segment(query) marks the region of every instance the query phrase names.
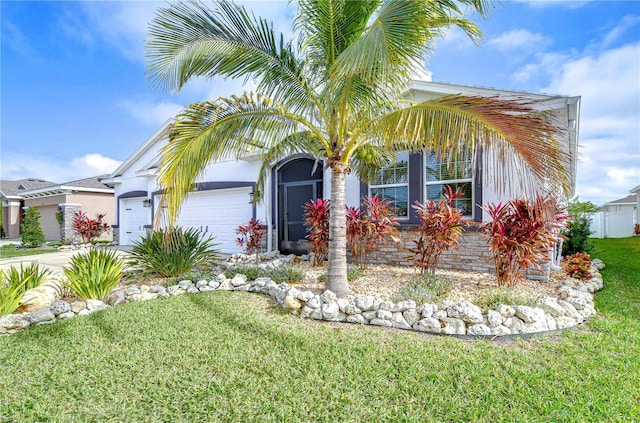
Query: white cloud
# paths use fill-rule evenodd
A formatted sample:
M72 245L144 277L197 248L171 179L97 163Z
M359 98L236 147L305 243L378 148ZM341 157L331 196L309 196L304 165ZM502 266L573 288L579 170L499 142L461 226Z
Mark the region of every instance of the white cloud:
M59 23L60 27L69 35L87 44L93 44L98 39L110 44L131 61L144 63L145 59L144 52L144 42L147 32L148 24L153 18L157 8L166 5L162 2L150 1L116 1L112 2L91 1L80 3L81 11L80 16L73 10L63 16Z
M183 105L171 102L165 101L154 103L147 101L122 100L120 104L133 117L143 123L153 126L159 126L164 123L167 119L173 117L183 109Z
M572 9L576 9L582 7L588 3L594 0L511 0L520 3L525 3L529 6L533 8L558 7L562 7Z
M516 29L501 34L488 40L487 45L492 46L503 52L517 50L521 52L524 51L538 51L544 49L553 41L548 37L540 33L533 33L524 29Z
M62 183L103 174L108 174L112 172L118 167L121 162L102 155L98 153L90 153L83 156L75 157L65 161L53 158L33 155L28 155L12 153L3 154L2 162L1 178L7 180L14 180L26 178L38 178L58 183Z
M531 66L537 66L539 71L544 72L551 82L544 88L545 92L557 93L581 96L580 157L578 168L577 192L581 199L601 204L628 195L628 190L640 184L640 123L638 119L640 115L640 41L608 50L592 52L590 48L580 57L566 58L562 60L554 59L555 66L544 65L545 59Z
M75 39L89 45L93 45L97 40L101 40L111 45L132 62L145 63L144 45L148 30L149 24L154 17L157 9L168 6L168 2L160 1L128 1L124 0L107 2L99 1L88 1L80 3L80 14L74 9L68 9L67 13L63 14L58 23L59 27L66 33ZM284 1L245 1L240 2L249 11L273 24L275 29L276 33L284 33L285 40L289 40L292 32L292 17L295 7Z

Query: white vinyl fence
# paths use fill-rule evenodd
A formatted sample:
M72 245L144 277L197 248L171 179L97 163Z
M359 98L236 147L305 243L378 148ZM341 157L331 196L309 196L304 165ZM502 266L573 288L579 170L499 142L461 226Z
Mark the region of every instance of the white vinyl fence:
M633 236L633 230L635 223L635 215L634 211L628 210L630 211L612 212L603 211L593 214L591 226L592 235L590 236L597 238L621 238Z

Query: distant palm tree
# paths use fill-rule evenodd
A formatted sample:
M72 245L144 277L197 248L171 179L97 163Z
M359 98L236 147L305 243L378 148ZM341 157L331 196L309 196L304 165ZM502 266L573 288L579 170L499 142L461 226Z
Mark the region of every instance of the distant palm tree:
M159 176L170 223L174 222L185 196L210 162L226 157L259 153L264 161L258 183L259 194L267 172L276 160L295 153L305 152L319 158L331 171L331 208L327 287L341 297L348 295L346 254L345 175L352 171L364 178L371 177L371 170L387 164L397 150L432 150L442 155L491 148L507 160L525 164L536 177L552 179L561 174L560 154L553 137L556 128L522 99L509 99L449 96L420 103L406 101L403 97L409 86L410 76L445 28L456 25L476 42L481 34L476 25L463 18L458 6L470 7L485 16L490 4L487 0L404 0L400 1L300 0L295 25L295 43L276 35L271 24L230 2L215 2L209 8L199 3L177 3L158 10L155 19L151 22L147 44L148 76L155 85L176 93L193 77L251 77L257 84L256 92L188 106L178 115L165 148Z

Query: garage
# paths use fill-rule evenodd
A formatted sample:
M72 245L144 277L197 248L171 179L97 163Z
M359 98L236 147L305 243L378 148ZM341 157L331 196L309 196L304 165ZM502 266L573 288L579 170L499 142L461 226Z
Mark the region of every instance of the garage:
M132 245L146 235L146 230L145 226L151 224L151 207L144 207L144 201L147 197L140 197L138 198L130 198L120 200L120 245Z
M253 216L253 206L250 201L250 194L253 190L252 186L228 189L219 189L189 194L183 204L176 224L184 228L195 228L215 237L216 248L221 252L229 254L241 252L241 248L236 243L237 236L235 232L238 226L246 224Z

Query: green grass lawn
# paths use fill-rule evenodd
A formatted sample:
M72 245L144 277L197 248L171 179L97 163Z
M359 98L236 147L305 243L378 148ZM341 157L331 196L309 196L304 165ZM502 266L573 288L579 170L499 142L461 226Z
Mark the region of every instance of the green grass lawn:
M19 248L13 244L7 244L0 247L0 258L7 258L34 255L49 253L58 252L58 250L54 248L43 247L41 248Z
M422 422L635 422L640 421L640 259L640 239L597 240L598 256L606 262L604 290L596 296L599 315L577 330L535 339L501 342L469 341L354 325L319 323L292 317L275 308L268 298L241 292L221 292L173 297L141 303L131 303L83 318L34 328L0 339L0 421L15 422L49 421L64 422L114 421L201 422L221 421L326 422L411 421Z

